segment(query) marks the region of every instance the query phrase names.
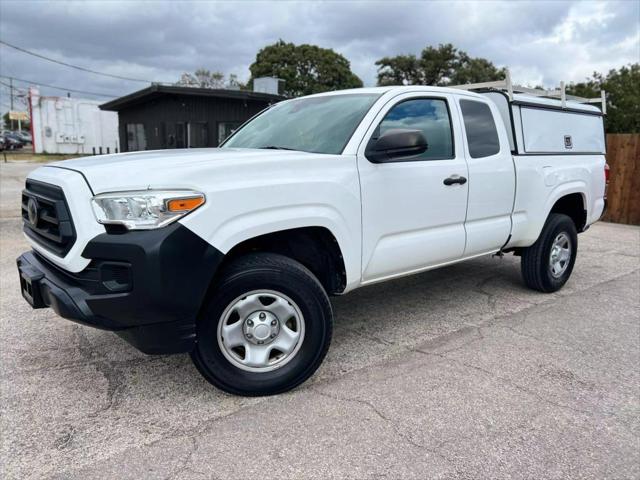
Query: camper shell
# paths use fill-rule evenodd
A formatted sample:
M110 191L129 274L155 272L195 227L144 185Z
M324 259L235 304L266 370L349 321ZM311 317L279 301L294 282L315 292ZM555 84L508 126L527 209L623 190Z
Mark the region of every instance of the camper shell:
M510 145L513 155L599 155L606 154L604 124L604 116L606 112L606 96L603 90L600 97L591 99L567 95L563 82L559 90L544 90L512 85L508 71L506 79L502 81L455 86L454 88L473 91L491 99L498 109L507 131ZM601 109L593 104L601 104Z

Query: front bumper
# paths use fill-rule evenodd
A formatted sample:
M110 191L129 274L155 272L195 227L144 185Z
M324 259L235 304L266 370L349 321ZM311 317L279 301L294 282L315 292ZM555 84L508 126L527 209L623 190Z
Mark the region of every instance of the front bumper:
M78 273L72 273L58 267L34 251L26 252L17 259L23 297L35 308L52 308L59 316L82 324L113 331L144 353L174 353L191 351L195 344L195 328L197 316L214 274L224 255L179 222L161 229L146 231L134 231L117 234L100 234L88 243L81 256L92 261L86 269Z

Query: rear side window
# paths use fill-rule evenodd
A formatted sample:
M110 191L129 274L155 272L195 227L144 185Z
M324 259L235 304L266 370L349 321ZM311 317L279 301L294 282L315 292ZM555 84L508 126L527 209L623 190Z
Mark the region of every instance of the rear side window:
M485 157L497 154L500 150L499 138L493 116L488 105L481 102L466 100L460 100L460 104L465 127L470 156L473 158L478 158Z
M428 149L423 153L412 158L417 161L422 160L450 159L454 157L453 149L453 141L450 117L446 101L442 99L434 99L420 98L402 101L391 108L379 125L378 131L373 135L377 137L392 129L412 129L421 130L427 139Z

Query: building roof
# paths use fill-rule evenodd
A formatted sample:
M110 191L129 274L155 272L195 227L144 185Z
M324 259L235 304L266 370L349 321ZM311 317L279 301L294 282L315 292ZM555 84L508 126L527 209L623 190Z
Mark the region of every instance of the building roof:
M153 84L148 87L110 101L100 105L100 110L117 111L167 95L182 95L242 100L251 100L269 103L277 102L286 98L278 95L242 90L233 90L201 88L169 85Z

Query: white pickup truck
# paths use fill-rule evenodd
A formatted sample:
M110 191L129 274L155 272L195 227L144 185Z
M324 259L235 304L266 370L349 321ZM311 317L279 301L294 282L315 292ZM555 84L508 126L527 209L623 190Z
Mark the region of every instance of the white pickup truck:
M520 256L525 285L545 293L560 289L572 273L578 246L577 235L602 216L605 205L606 167L602 110L570 99L520 93L509 82L508 89L495 84L470 90L421 86L368 88L326 93L279 102L249 120L218 149L148 151L77 159L45 165L29 174L22 197L23 230L33 249L17 259L23 297L35 308L52 307L62 318L113 331L145 353L189 353L205 379L225 391L243 395L269 395L292 389L314 374L327 352L332 334L332 309L329 298L361 287L489 254L512 252Z

